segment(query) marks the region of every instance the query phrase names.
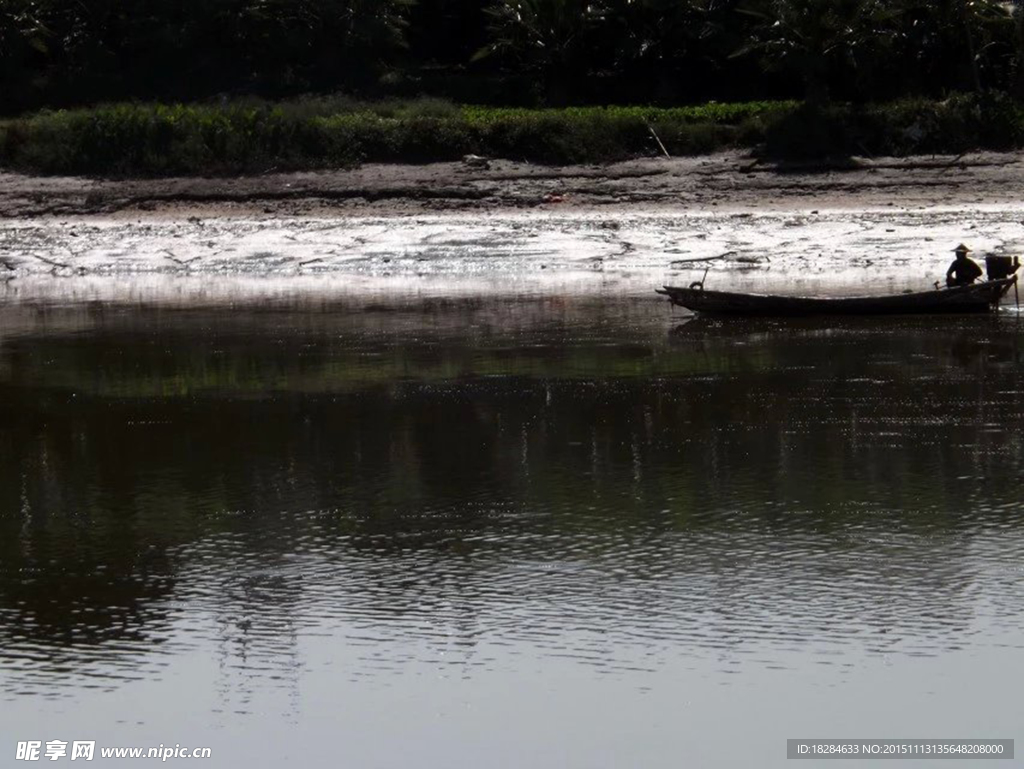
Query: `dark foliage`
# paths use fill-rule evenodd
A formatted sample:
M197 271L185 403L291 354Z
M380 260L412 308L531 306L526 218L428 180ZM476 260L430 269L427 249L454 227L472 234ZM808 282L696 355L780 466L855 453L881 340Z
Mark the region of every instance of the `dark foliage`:
M470 103L536 106L593 103L642 103L667 104L783 98L864 102L911 96L944 97L953 92L995 89L1024 95L1024 24L1020 4L980 0L455 0L0 0L0 112L7 114L43 107L69 107L114 100L198 101L251 94L276 98L311 93L345 92L365 97L433 95Z

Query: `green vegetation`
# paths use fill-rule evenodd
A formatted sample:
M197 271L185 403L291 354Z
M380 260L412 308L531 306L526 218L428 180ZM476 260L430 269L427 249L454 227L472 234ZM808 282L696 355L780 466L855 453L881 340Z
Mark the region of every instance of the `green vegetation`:
M738 141L745 130L758 135L762 126L795 109L794 103L759 103L666 109L650 108L578 108L535 110L520 108L460 107L433 100L359 105L337 100L307 100L275 105L242 103L222 107L200 106L116 105L82 110L46 112L0 123L0 162L12 167L52 173L186 173L352 165L364 161L426 161L455 159L469 153L546 162L584 162L613 160L651 152L656 147L647 125L652 125L673 153L706 152Z
M436 100L394 101L365 104L336 99L308 99L275 104L246 100L222 106L121 104L69 111L48 111L0 122L0 164L34 172L130 175L186 174L341 167L367 162L421 162L453 160L468 154L550 163L604 162L660 153L652 129L672 155L700 154L730 147L760 147L770 156L787 158L853 154L898 155L925 152L958 152L979 147L1006 149L1024 144L1024 111L1011 98L987 94L955 96L942 102L919 99L876 105L833 104L812 108L793 102L760 102L672 108L628 107L547 109L464 107Z
M0 116L0 164L34 171L116 174L162 174L344 166L366 161L424 161L452 159L468 153L552 163L605 161L659 153L652 127L672 154L700 153L731 146L762 147L772 155L872 154L1015 147L1021 143L1020 99L1024 99L1024 2L985 0L346 0L8 0L0 0ZM579 107L640 103L655 107Z

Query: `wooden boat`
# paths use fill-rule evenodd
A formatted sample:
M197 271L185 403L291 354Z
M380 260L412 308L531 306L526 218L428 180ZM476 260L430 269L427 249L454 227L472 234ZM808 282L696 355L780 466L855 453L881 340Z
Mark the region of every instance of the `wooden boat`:
M1015 283L1016 278L1003 278L956 287L920 292L875 296L837 297L806 297L737 293L707 290L699 283L692 284L690 288L666 286L656 292L668 296L673 304L701 313L752 316L872 315L955 313L975 313L988 311L998 306L1000 300Z

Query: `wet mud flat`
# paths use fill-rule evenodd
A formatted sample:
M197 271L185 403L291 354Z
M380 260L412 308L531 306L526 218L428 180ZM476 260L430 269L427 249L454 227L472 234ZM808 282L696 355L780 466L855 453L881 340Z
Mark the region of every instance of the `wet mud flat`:
M427 296L584 293L645 295L663 283L688 283L707 274L708 287L800 293L879 293L926 289L943 277L953 246L964 240L976 251L1013 254L1024 250L1024 204L1016 194L1024 180L1024 154L857 160L837 167L781 168L736 153L698 159L642 160L605 167L550 168L500 161L483 170L450 163L421 166L371 166L349 171L223 179L99 180L27 177L5 174L0 179L0 292L7 301L112 299L190 301L246 296L418 292Z
M979 257L986 253L1018 254L1024 251L1024 203L951 208L784 211L713 213L701 211L596 213L592 211L461 213L390 216L146 219L76 217L0 222L0 297L9 302L102 300L196 302L252 297L369 295L372 301L387 302L389 294L414 292L426 297L578 294L651 296L655 288L706 279L708 288L801 294L879 294L928 289L943 279L954 244L967 241Z

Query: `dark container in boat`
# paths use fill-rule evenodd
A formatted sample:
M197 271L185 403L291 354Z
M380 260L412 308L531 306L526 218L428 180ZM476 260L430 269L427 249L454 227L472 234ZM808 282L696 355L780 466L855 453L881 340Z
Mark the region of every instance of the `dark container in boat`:
M988 280L998 280L1010 277L1016 272L1020 265L1019 257L999 256L989 255L985 257L986 272Z

